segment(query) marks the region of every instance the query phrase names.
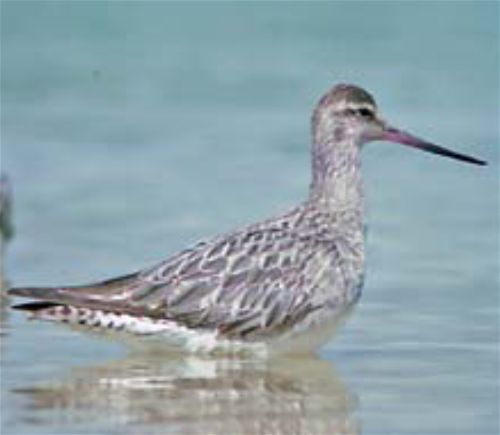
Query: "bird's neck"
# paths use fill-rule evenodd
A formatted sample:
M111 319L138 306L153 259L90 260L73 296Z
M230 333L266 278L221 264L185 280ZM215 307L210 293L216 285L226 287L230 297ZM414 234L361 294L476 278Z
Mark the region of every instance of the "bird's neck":
M363 190L361 174L360 147L353 143L349 143L347 139L339 140L334 137L328 137L321 140L315 139L313 143L312 174L312 181L310 189L309 201L329 212L354 214L361 220L363 205Z

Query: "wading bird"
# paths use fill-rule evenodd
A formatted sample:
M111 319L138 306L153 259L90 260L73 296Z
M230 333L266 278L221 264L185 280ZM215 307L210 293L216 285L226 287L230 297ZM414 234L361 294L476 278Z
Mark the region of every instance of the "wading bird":
M97 329L120 330L139 335L156 336L193 351L214 351L218 349L234 352L243 349L294 351L313 349L328 339L335 327L360 297L364 272L363 190L361 168L361 151L366 142L387 141L399 143L473 164L484 165L484 161L440 147L391 126L380 117L373 97L359 86L339 84L326 93L319 101L312 116L312 180L308 198L287 213L199 243L150 268L125 276L89 285L40 288L34 287L12 288L10 294L36 300L14 307L30 313L33 318L85 326Z

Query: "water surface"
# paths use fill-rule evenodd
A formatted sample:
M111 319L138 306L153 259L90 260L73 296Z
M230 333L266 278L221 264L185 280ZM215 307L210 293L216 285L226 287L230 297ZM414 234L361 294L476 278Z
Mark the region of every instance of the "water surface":
M1 165L14 181L16 236L6 251L5 266L8 280L16 285L82 283L130 272L155 263L201 237L219 233L282 211L303 198L309 183L309 116L317 97L335 82L351 81L372 90L388 120L437 142L489 160L488 168L473 167L389 144L372 144L363 157L367 192L368 252L367 277L362 300L349 321L316 358L270 361L209 360L177 355L137 353L121 343L49 324L29 322L2 304L2 413L2 434L130 433L435 433L498 434L498 279L499 275L498 160L498 2L356 3L260 3L2 2Z

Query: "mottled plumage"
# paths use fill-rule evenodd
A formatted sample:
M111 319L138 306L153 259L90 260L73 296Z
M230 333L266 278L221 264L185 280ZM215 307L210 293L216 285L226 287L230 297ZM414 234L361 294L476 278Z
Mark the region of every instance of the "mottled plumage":
M31 312L33 317L101 328L108 328L149 335L161 333L170 338L177 334L204 337L195 349L207 348L207 333L215 343L265 343L287 341L312 333L324 340L321 329L334 326L357 300L362 287L364 266L363 213L363 194L360 167L361 146L367 142L379 139L388 139L475 163L481 162L422 141L390 127L377 116L377 107L372 96L359 87L341 84L335 87L320 99L312 117L312 180L309 197L301 204L284 215L199 243L153 267L127 276L87 286L43 288L13 288L11 294L42 300L17 307ZM305 346L313 347L318 344L313 340Z

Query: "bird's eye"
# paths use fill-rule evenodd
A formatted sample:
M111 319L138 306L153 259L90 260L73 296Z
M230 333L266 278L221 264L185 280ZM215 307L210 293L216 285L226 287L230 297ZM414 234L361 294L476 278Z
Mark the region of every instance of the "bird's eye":
M365 118L372 118L373 116L373 112L369 109L365 108L361 108L358 110L358 114L361 116Z

